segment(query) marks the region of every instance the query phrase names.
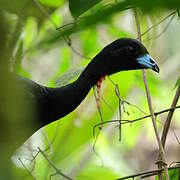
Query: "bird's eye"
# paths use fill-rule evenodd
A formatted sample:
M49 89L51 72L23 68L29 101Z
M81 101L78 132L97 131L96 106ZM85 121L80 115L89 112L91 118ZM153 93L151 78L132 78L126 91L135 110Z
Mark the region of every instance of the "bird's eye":
M137 53L137 49L136 48L131 46L132 47L128 47L127 50L128 53L134 55Z

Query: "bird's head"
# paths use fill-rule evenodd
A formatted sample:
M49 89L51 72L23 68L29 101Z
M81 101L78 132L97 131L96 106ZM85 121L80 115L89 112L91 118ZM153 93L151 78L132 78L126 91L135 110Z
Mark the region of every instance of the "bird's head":
M104 70L103 70L105 75L110 75L117 72L122 71L130 70L143 69L151 69L155 71L155 72L159 72L159 68L155 61L150 56L147 50L144 45L137 40L128 38L123 38L115 41L110 44L103 49L97 56L101 56L100 60L103 60L104 66L103 65Z

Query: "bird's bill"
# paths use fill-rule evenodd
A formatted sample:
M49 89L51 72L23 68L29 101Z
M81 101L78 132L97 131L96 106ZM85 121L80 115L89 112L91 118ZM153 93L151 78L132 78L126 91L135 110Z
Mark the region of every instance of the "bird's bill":
M146 54L142 56L137 58L138 63L144 67L142 68L147 68L148 70L148 68L153 70L158 73L159 73L159 68L155 61L149 54Z

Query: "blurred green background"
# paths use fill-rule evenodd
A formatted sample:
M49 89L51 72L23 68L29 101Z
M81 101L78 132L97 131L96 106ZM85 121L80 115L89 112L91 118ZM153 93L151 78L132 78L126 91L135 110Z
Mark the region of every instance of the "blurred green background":
M0 109L1 127L1 160L0 167L2 172L10 165L4 158L11 147L11 139L4 141L4 137L11 136L14 126L11 121L7 121L6 108L16 109L15 104L10 95L15 95L9 90L14 88L10 78L6 73L7 69L47 86L56 87L56 81L61 82L61 76L68 71L66 75L67 83L78 77L70 78L71 72L78 71L80 67L85 67L92 58L105 46L114 40L123 37L137 38L136 26L132 7L137 7L142 33L152 26L154 27L142 36L143 42L160 67L160 74L151 71L147 72L148 81L153 103L153 107L156 112L169 108L175 94L175 85L180 74L180 53L179 49L180 43L180 22L178 14L180 2L175 0L161 0L148 2L141 0L132 1L128 0L123 1L117 0L40 0L0 0L0 7L0 79L2 96L8 96L9 100L7 104ZM58 121L51 124L37 132L11 157L14 165L8 172L1 173L0 179L36 179L41 180L50 179L64 179L59 174L55 174L55 170L40 153L34 158L37 153L39 146L42 150L47 149L45 153L55 166L70 177L81 180L113 179L134 173L154 168L156 167L154 163L157 159L158 148L150 118L122 126L122 140L119 142L119 132L118 123L107 123L100 132L97 127L95 132L97 139L93 137L93 127L101 122L92 89L88 96L75 111ZM121 97L127 101L143 110L145 114L134 106L124 103L122 107L122 120L133 120L144 115L149 114L141 71L133 71L131 72L121 72L110 77L119 87ZM115 87L107 77L102 86L101 93L104 100L101 100L101 108L104 121L119 119L118 99L115 93ZM180 161L180 147L176 137L180 137L180 110L177 109L174 115L167 141L166 152L167 162ZM167 114L163 114L157 117L159 130L161 132L163 123L166 119ZM171 14L164 22L160 21ZM18 114L18 110L13 110Z

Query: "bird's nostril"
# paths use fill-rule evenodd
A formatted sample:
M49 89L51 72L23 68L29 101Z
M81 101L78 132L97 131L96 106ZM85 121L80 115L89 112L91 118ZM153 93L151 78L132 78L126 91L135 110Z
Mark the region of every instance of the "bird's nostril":
M155 62L151 59L150 58L150 63L154 64Z

